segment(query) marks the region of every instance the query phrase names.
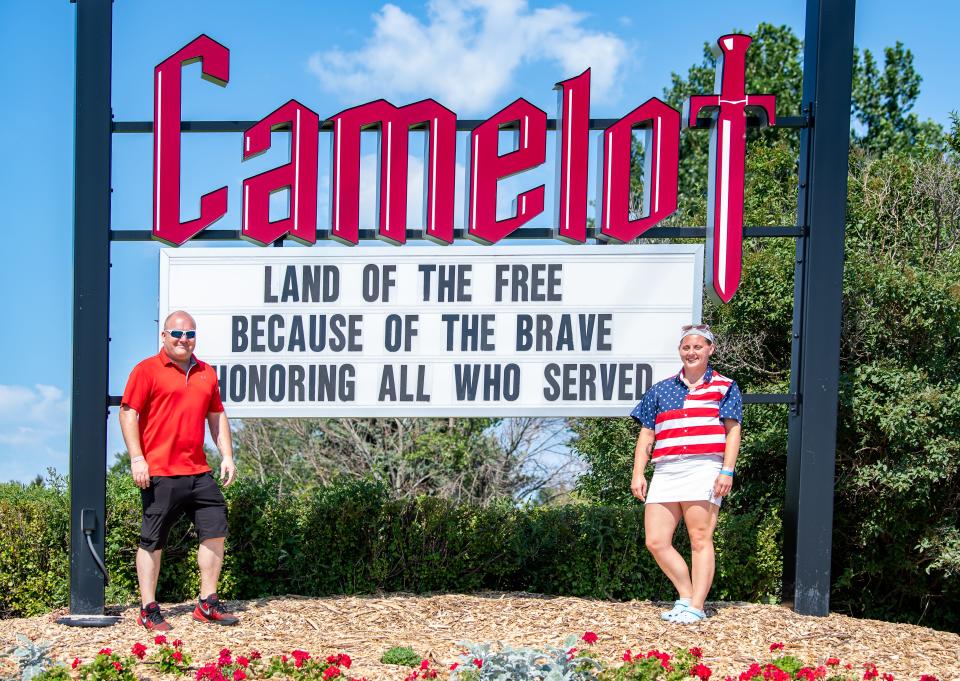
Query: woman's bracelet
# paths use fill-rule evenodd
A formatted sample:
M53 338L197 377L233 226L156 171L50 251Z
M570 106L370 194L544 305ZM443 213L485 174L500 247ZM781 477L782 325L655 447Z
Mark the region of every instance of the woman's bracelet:
M734 471L732 470L725 469L721 469L720 474L729 476L730 478L734 477Z

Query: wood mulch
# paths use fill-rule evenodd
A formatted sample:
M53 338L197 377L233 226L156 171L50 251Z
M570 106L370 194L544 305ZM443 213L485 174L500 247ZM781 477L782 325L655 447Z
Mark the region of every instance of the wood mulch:
M500 641L516 646L561 645L568 634L597 633L596 653L608 663L617 663L626 648L638 651L701 647L716 679L737 675L754 661L768 660L770 642L785 642L785 651L815 665L832 655L862 670L863 663L872 662L901 681L932 673L942 681L960 681L960 635L918 626L852 618L837 614L822 618L801 616L781 606L745 604L716 604L714 615L698 625L683 626L664 623L658 617L660 607L649 602L615 602L514 593L486 593L470 595L388 595L312 598L292 596L226 603L242 619L238 627L224 628L194 623L190 618L194 603L164 604L164 611L174 628L171 638L181 638L197 664L213 661L224 646L243 655L256 648L266 657L300 648L316 656L345 651L355 661L349 673L369 679L402 680L410 670L380 663L381 653L393 646L408 645L446 670L457 654L459 641L489 642ZM123 617L117 626L102 629L65 627L54 622L65 611L29 618L0 620L0 649L13 645L18 632L38 642L53 642L52 657L69 663L75 656L88 661L104 646L126 653L136 641L152 644L151 637L135 625L136 608L117 608L107 613ZM11 675L9 660L0 664L0 678ZM137 674L148 678L151 668L140 665Z

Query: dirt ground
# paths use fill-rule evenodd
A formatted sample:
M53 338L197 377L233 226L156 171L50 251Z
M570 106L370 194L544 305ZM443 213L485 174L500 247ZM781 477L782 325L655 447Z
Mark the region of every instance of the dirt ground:
M446 669L455 659L461 641L487 642L500 641L516 646L561 645L567 635L593 631L600 637L594 648L604 661L617 664L626 648L638 651L701 647L716 679L737 675L755 661L767 660L771 642L785 642L785 651L815 665L833 655L860 668L868 661L901 681L932 673L942 681L960 681L960 635L910 625L858 619L836 614L823 618L799 616L786 607L745 604L715 604L715 614L700 624L685 626L664 623L658 618L659 607L649 602L613 602L511 593L486 593L473 595L416 596L403 594L351 597L307 598L292 596L226 603L242 619L237 627L225 628L195 623L190 618L194 603L162 604L177 637L183 640L196 665L215 660L224 646L241 655L257 648L265 657L301 648L316 656L346 651L354 661L350 674L369 679L402 680L410 670L379 663L380 655L391 646L407 645ZM107 612L122 615L121 623L111 628L74 628L55 624L62 611L31 618L0 620L0 649L14 644L17 632L39 642L53 642L52 657L69 663L75 656L88 661L104 646L125 652L137 641L152 645L151 636L135 625L136 608L116 609ZM10 662L2 663L0 678L11 675ZM150 667L140 666L137 674L148 678Z

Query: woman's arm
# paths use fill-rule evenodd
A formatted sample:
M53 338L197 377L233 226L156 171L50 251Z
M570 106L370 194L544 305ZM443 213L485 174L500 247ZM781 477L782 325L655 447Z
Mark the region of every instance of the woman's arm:
M647 482L645 476L645 469L648 462L652 455L655 438L655 432L651 429L643 427L637 440L635 448L635 453L633 473L631 487L631 491L635 497L642 501L645 500L647 489Z
M734 419L723 419L723 423L726 433L724 460L722 470L732 473L735 467L741 441L741 423ZM733 476L722 472L717 477L714 488L714 495L718 497L726 496L731 491L733 483Z

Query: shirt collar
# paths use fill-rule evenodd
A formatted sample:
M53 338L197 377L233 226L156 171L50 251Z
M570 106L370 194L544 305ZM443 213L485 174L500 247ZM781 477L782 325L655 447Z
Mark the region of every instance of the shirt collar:
M702 379L701 384L706 384L711 382L714 371L712 365L708 364L706 370ZM683 375L683 368L681 367L680 371L676 374L674 378L677 383L686 387L686 382L685 384L682 377Z
M171 360L163 348L161 348L157 356L162 365L167 366L178 366L172 359ZM195 354L192 353L188 369L201 364L201 361L197 358Z

